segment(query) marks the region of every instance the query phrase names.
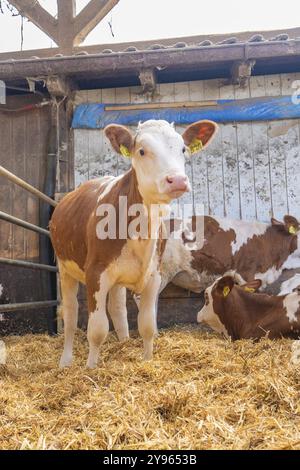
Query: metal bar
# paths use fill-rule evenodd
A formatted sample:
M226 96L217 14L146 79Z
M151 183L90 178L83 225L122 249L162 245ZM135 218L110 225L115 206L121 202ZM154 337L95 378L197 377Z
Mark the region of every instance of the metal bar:
M57 272L58 270L56 266L52 266L44 264L34 263L26 261L18 260L4 258L0 257L0 263L22 267L32 269L40 270L44 270L53 272Z
M14 224L33 231L49 236L50 232L47 230L35 225L17 218L11 215L4 212L0 211L0 219L1 219Z
M3 313L11 312L21 310L37 309L42 308L47 308L54 307L58 305L58 301L38 301L36 302L17 303L13 304L6 304L0 305L0 312Z
M49 204L55 207L58 203L43 193L15 175L4 168L4 167L0 166L0 176L3 176L19 186L35 195Z

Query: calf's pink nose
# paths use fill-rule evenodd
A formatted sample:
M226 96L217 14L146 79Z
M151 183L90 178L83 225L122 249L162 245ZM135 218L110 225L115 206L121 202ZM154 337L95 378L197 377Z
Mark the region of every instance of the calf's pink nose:
M188 188L188 180L187 176L179 175L175 175L171 176L167 176L166 179L168 186L169 191L186 191Z

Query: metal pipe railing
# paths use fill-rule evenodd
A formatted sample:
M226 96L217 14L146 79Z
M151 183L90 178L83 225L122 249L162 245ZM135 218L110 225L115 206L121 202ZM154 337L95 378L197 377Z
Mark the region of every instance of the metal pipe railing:
M17 218L11 215L4 212L0 211L0 219L1 219L14 224L38 233L50 236L50 232L47 230L35 225Z
M12 304L6 304L0 305L0 313L5 313L12 312L20 310L29 310L34 309L45 308L54 307L58 305L58 301L37 301L35 302L18 303Z
M0 166L0 176L4 176L5 177L12 182L35 195L49 204L54 207L57 205L57 202L43 193L12 173L7 170L2 166Z
M4 264L17 266L31 269L40 270L44 270L54 272L58 272L57 266L53 266L44 264L29 262L27 261L10 259L1 257L0 259L0 263Z

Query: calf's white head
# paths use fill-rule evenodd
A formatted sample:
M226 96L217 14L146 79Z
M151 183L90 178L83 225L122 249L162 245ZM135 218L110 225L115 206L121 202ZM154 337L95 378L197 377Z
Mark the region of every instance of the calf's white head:
M210 121L199 121L187 127L182 136L176 132L173 125L164 120L149 120L139 125L135 135L126 127L112 124L105 128L105 133L113 148L120 154L131 159L137 178L140 193L146 203L155 204L167 204L172 200L179 197L185 192L190 190L190 183L185 171L185 156L200 151L208 145L217 131L217 125Z

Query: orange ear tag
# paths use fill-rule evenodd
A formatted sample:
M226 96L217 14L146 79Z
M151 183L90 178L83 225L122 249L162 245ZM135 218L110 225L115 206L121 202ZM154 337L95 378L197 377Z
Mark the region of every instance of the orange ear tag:
M203 148L203 144L201 140L199 139L194 139L190 145L189 144L189 148L192 154L193 154L202 150Z
M225 299L229 294L230 292L230 288L227 286L225 286L223 290L223 295Z
M253 288L248 287L244 287L244 290L247 292L251 293L255 293L255 289Z
M123 156L127 158L130 158L131 156L131 154L128 148L122 144L120 146L120 151Z
M297 231L295 227L291 225L289 228L289 232L290 234L294 235L298 232Z

